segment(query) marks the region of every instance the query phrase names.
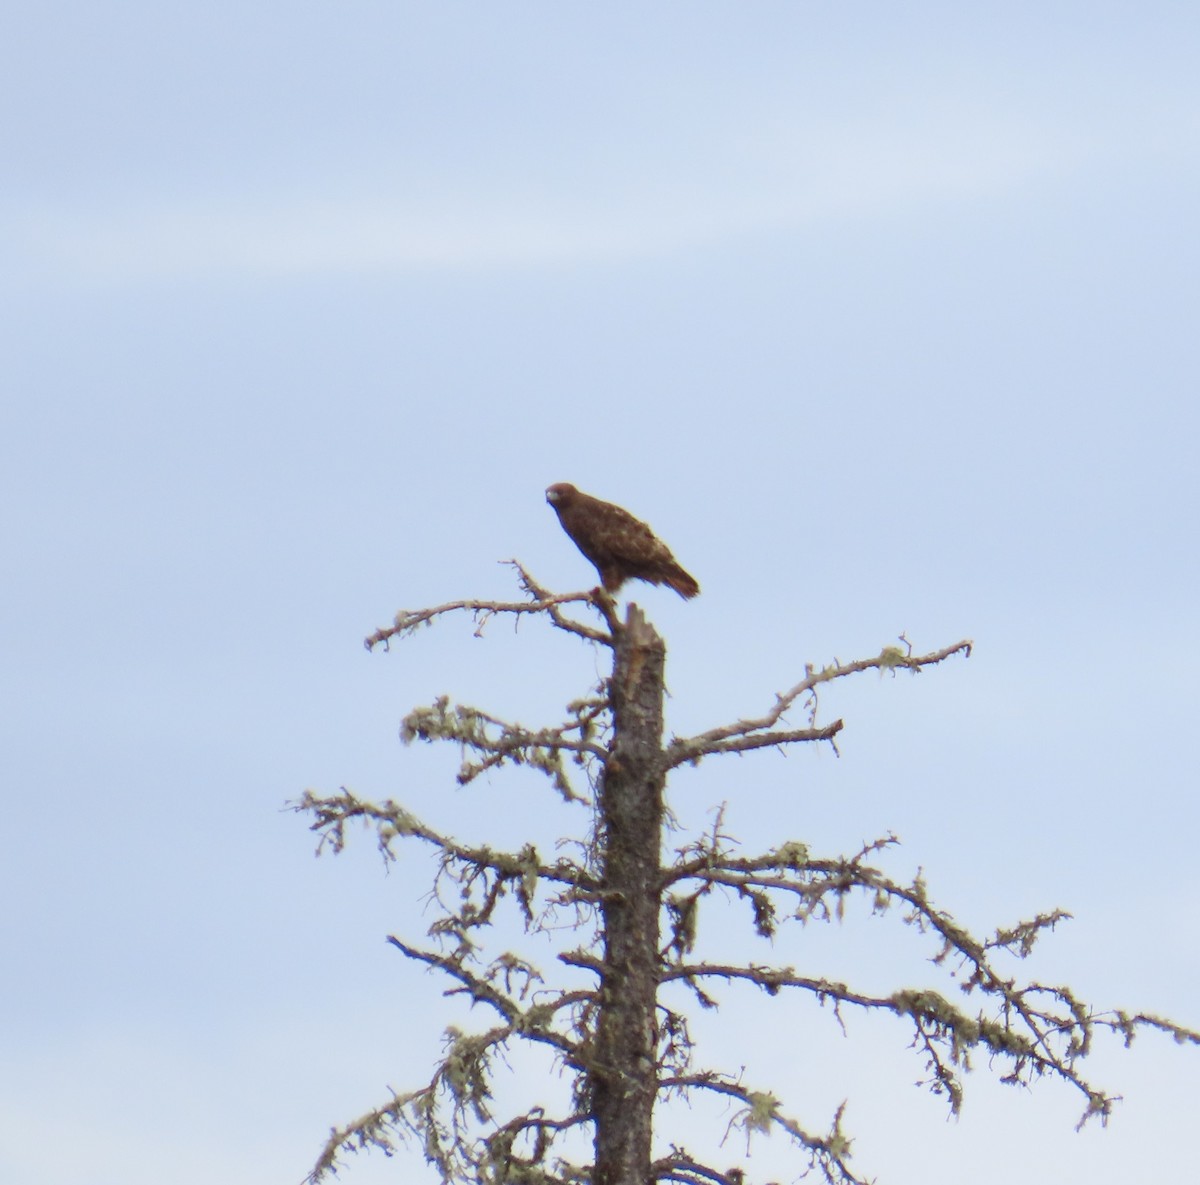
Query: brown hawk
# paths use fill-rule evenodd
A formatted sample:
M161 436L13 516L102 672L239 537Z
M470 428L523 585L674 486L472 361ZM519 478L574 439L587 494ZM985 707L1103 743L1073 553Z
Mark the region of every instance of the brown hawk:
M639 579L655 585L666 584L687 600L700 592L698 582L679 565L666 545L655 536L649 526L618 506L583 493L568 483L557 483L546 489L546 500L555 511L564 530L599 573L603 587L612 594L628 579Z

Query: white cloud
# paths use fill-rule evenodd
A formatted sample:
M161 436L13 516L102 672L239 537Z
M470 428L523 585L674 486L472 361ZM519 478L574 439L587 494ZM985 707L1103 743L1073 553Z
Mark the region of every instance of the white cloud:
M1076 166L1090 154L1085 146L1032 124L998 124L962 113L929 124L926 111L887 121L795 125L780 121L709 146L707 155L656 166L654 161L585 160L555 174L571 176L571 184L533 188L521 179L462 175L430 181L372 179L353 191L263 194L142 204L135 207L31 212L8 221L22 227L16 253L37 273L99 284L227 276L272 278L292 275L580 264L668 254L747 235L799 231L835 218L865 220L997 195Z

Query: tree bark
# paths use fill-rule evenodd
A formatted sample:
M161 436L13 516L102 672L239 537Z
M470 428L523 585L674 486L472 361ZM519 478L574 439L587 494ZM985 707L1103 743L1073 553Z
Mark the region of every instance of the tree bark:
M599 796L603 874L604 969L591 1078L595 1133L594 1185L648 1185L653 1111L656 1095L656 996L660 976L659 913L665 760L662 746L665 644L637 607L630 604L624 626L617 631L611 691L613 735Z

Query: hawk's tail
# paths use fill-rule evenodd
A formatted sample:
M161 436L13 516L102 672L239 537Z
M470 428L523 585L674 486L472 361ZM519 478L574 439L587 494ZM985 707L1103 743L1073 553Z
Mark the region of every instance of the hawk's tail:
M699 584L693 577L677 565L665 575L665 583L685 599L690 599L696 596L700 591Z

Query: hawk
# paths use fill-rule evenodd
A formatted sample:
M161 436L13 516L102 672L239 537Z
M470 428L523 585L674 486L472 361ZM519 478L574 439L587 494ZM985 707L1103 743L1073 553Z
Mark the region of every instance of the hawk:
M583 493L568 483L557 483L546 489L546 500L555 511L563 528L585 557L597 568L604 589L613 594L629 579L639 579L655 585L666 584L686 600L695 596L700 592L698 582L679 565L666 545L655 536L649 526L618 506Z

